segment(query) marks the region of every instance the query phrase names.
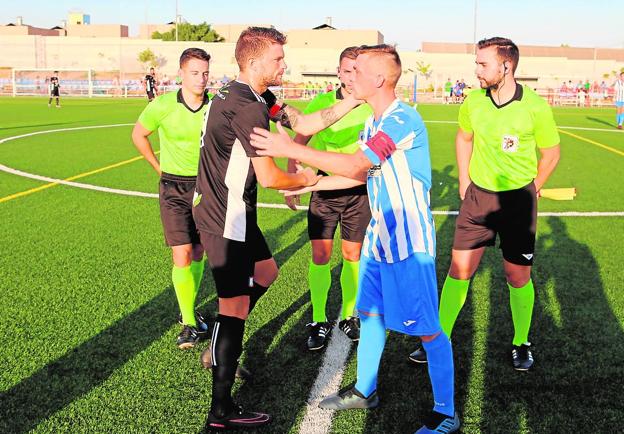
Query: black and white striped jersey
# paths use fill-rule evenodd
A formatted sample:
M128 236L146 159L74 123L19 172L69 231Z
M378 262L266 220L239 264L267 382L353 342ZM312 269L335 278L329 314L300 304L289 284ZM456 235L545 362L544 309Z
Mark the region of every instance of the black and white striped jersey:
M251 158L258 157L254 148L250 143L250 135L254 127L269 128L269 111L264 99L247 84L239 81L232 81L217 92L210 102L206 113L201 143L199 167L193 206L193 215L198 229L236 241L245 241L249 228L257 224L256 204L257 200L257 181Z

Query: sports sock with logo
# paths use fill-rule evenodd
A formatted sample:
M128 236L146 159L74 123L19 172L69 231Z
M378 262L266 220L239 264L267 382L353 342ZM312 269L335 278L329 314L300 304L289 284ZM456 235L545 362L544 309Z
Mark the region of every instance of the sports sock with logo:
M230 413L233 409L233 401L231 396L231 392L235 379L235 375L238 364L238 360L242 352L242 344L245 326L245 321L239 318L219 314L216 319L212 337L212 377L213 381L212 386L212 390L211 413L218 417L222 417Z
M343 319L353 316L356 301L359 269L359 261L349 261L343 258L343 264L340 278L342 293L342 310L341 314Z
M510 303L512 316L514 327L514 332L513 345L519 346L528 342L528 336L531 323L532 312L534 303L535 293L531 278L523 287L516 288L508 284L510 292Z
M440 323L445 335L450 336L455 322L466 300L470 280L463 280L455 279L447 275L446 279L444 283L441 295L439 309Z
M454 368L452 348L449 340L446 334L442 332L435 338L428 342L423 341L423 346L427 354L428 368L430 378L433 391L434 402L434 406L433 410L451 417L454 416Z
M325 311L328 294L331 283L330 263L320 265L316 264L312 261L310 261L308 277L313 311L313 322L326 322L326 315Z
M195 284L190 265L185 267L179 267L174 265L172 272L172 279L179 306L182 316L182 320L185 325L196 327L196 323L194 309L196 292L195 291Z
M386 331L384 318L382 315L370 316L364 314L360 314L361 327L360 328L360 339L357 350L357 381L354 387L366 397L370 396L377 388L377 379L380 360L384 349L386 338Z

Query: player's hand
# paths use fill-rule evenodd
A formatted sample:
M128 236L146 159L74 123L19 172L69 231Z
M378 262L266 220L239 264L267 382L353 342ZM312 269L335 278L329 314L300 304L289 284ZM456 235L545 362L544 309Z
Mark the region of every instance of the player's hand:
M300 203L300 195L284 195L285 202L288 207L293 210L297 210L297 207ZM292 159L288 159L287 169L288 173L297 173L298 167L299 162Z
M269 131L258 127L254 127L253 132L250 136L251 138L251 145L257 148L257 154L262 156L279 157L291 157L291 153L294 147L294 143L279 121L276 125L278 133L272 133Z
M466 192L470 184L470 179L464 180L462 181L460 178L459 185L459 191L460 199L463 201L465 198Z
M316 184L322 176L323 175L317 175L315 171L311 168L310 167L302 168L300 165L301 170L297 170L299 174L303 175L305 181L304 181L303 185L306 186L312 186Z

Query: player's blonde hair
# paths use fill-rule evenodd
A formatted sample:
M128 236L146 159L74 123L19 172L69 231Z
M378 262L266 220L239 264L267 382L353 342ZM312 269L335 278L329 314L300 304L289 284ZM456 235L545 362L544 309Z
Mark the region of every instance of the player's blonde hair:
M241 71L244 70L249 59L258 57L273 44L286 45L286 36L274 28L254 27L249 27L241 33L235 47L235 58Z
M364 45L358 48L358 55L367 54L382 58L385 60L388 66L386 79L387 79L393 87L398 83L402 72L402 64L399 55L394 46L386 44L384 44L370 46Z

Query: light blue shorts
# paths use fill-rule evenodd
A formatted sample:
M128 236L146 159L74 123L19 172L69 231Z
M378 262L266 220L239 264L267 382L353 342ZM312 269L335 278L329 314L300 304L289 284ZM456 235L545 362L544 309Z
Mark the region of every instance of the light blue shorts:
M624 101L615 101L615 106L618 108L624 107Z
M415 253L406 259L396 263L378 262L364 255L360 257L359 286L357 305L358 311L384 315L386 328L409 335L418 336L433 335L441 330L438 311L438 299L435 258L423 253Z

